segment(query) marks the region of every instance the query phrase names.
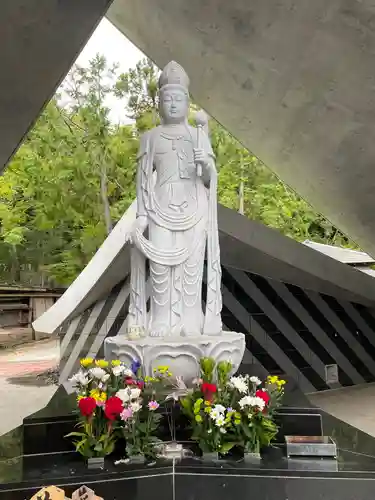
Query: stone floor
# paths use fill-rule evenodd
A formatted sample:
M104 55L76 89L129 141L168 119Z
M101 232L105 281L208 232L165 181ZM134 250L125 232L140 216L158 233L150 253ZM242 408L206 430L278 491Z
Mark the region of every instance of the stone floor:
M49 340L31 343L14 348L0 351L0 435L21 424L24 417L45 406L55 391L57 386L48 384L38 375L57 366L59 358L59 341L55 338Z

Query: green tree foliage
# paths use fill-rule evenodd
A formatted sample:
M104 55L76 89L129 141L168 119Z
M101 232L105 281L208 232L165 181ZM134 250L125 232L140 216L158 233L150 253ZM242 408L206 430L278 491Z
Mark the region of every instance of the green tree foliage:
M103 57L97 55L86 69L75 65L61 89L63 100L60 95L53 98L46 108L0 180L0 280L5 281L25 281L30 276L68 285L85 266L135 197L136 158L140 133L158 124L157 107L157 91L158 69L147 59L140 61L135 68L117 77L117 66L109 67ZM211 121L211 136L219 173L219 200L226 206L237 211L242 206L244 215L277 229L286 235L300 241L307 239L346 246L351 245L341 233L275 177L256 157L246 150L216 122ZM106 101L109 96L127 100L127 115L134 120L134 125L113 126L110 121Z
M65 108L54 98L48 105L0 180L0 211L1 233L0 256L3 263L3 280L22 281L21 271L46 277L63 284L69 284L87 263L98 248L113 225L128 207L135 195L135 169L138 141L131 126L113 127L109 121L104 99L113 92L114 69L108 67L104 59L97 56L87 68L74 67L62 90L69 98L69 105Z
M116 96L121 98L126 97L127 101L128 117L135 121L137 130L140 134L141 133L160 123L158 112L158 82L159 70L149 59L145 58L138 62L135 68L130 70L126 73L121 74L116 84L115 89Z

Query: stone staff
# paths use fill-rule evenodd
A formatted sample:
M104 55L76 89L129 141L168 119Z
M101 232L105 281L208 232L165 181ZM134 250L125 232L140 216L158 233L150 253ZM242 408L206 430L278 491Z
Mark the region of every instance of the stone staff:
M208 128L208 117L206 113L202 110L196 112L195 119L196 124L197 128L197 149L201 149L203 144L202 137L202 131L206 132ZM197 168L197 174L200 178L202 175L202 165L198 163Z

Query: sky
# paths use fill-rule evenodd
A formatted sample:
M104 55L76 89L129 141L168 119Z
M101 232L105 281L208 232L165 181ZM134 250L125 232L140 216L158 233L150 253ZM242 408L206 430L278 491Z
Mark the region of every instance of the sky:
M126 37L105 18L103 18L75 62L82 66L88 66L90 60L94 58L98 53L105 56L110 66L115 63L119 63L119 73L126 72L130 68L134 67L138 61L144 57L143 53L136 48ZM124 106L124 102L115 98L109 98L105 104L111 109L110 118L113 123L128 123L129 121L126 116Z

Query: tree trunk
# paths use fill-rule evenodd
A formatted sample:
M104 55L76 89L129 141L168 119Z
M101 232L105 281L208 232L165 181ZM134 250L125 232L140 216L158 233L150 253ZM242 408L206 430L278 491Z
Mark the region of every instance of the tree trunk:
M113 226L110 211L110 207L107 194L107 170L105 165L103 161L101 168L101 176L100 180L101 188L101 197L103 205L104 213L104 217L106 229L108 235L112 230Z

